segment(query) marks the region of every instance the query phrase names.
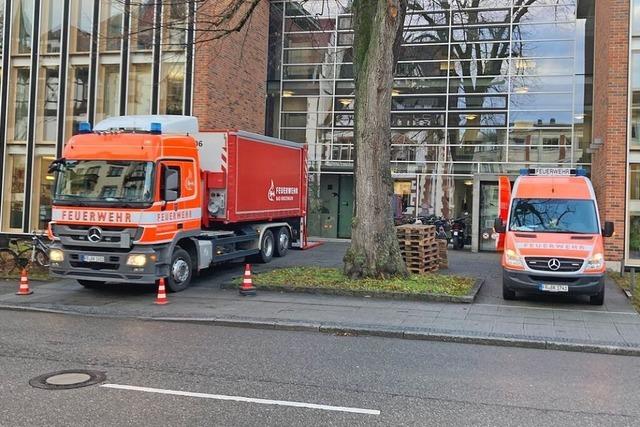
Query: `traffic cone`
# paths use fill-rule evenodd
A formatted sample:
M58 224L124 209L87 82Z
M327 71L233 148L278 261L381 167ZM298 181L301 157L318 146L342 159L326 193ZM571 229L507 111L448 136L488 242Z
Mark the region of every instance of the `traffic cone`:
M26 268L23 268L21 273L19 291L15 294L18 295L29 295L33 293L33 292L29 287L29 283Z
M157 299L156 297L155 304L160 305L164 305L169 303L166 292L165 285L165 281L164 277L159 279Z
M246 264L242 283L240 286L239 291L240 295L245 296L256 296L256 289L252 283L251 272L250 264Z

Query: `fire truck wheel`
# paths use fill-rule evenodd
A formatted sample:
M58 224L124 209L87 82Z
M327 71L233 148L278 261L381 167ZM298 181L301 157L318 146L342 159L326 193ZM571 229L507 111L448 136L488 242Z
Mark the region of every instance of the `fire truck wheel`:
M101 281L81 280L77 280L78 283L84 287L90 289L94 289L99 288L105 285L105 282Z
M272 230L265 230L263 233L260 253L257 256L259 262L265 263L269 263L272 259L274 254L275 246L274 236Z
M290 243L290 235L289 230L285 227L281 227L278 231L276 240L275 251L275 257L282 257L286 255L288 251Z
M178 292L184 290L189 286L192 276L192 261L189 253L180 247L176 247L173 254L170 267L170 270L167 282L167 287L170 292Z

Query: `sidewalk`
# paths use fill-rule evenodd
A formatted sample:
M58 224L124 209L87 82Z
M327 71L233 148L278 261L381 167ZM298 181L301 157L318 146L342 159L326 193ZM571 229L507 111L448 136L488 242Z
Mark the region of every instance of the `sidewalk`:
M144 319L201 322L223 325L387 336L411 339L439 340L485 344L547 348L640 356L640 318L615 286L609 285L607 306L599 307L590 306L586 301L534 299L517 300L513 305L491 303L491 293L485 296L488 302L469 304L432 303L314 295L261 292L255 297L240 297L236 291L218 289L219 282L242 274L242 265L233 265L196 280L192 288L180 293L169 295L170 305L154 306L155 288L115 286L99 290L88 290L70 281L34 285L34 295L23 297L14 295L15 283L0 284L0 308L42 310L62 313L116 317L132 317ZM298 252L267 266L260 266L258 270L299 263L330 264L332 260L319 261L317 257L334 258L339 248L334 245L325 245L314 252ZM456 253L452 258L453 263L469 266L475 258L485 274L489 271L493 255ZM493 289L497 285L489 272L482 293Z

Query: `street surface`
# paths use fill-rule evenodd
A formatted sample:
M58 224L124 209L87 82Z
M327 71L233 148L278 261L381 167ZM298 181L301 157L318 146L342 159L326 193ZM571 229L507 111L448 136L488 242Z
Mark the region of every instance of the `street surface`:
M75 425L221 425L515 425L639 425L640 405L637 395L640 366L640 358L364 337L338 336L304 332L275 331L51 314L0 311L0 367L0 426ZM92 369L106 372L106 383L73 390L43 390L30 387L28 380L45 373L69 369Z

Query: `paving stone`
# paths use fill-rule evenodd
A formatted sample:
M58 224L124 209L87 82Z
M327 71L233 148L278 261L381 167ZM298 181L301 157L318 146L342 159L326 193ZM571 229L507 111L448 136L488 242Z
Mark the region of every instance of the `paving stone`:
M581 320L556 320L558 319L554 320L554 326L560 327L583 328L585 327L585 322Z
M558 327L554 327L555 336L558 337L574 339L579 339L584 340L588 338L586 328L582 327L583 328L577 327Z
M496 321L492 332L496 333L505 334L520 335L524 334L524 324L516 323L505 323L501 321Z
M527 325L540 325L553 326L554 322L554 320L549 318L539 318L525 317L524 320L524 324Z

